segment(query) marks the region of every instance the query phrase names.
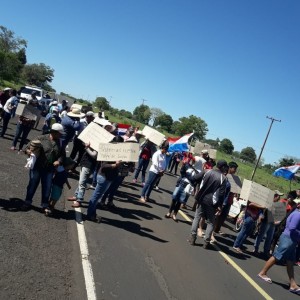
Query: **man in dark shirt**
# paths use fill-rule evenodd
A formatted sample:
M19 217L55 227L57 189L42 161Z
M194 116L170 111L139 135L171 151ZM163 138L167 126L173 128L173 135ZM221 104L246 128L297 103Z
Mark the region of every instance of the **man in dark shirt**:
M200 183L200 187L198 192L195 197L195 199L197 202L197 207L195 212L195 216L193 221L191 231L191 235L188 241L191 245L195 245L199 223L201 217L205 218L207 222L207 226L205 236L205 242L203 246L206 250L210 244L211 236L212 236L215 219L215 215L220 213L224 198L226 187L226 176L223 174L226 174L228 170L228 163L224 160L219 160L217 164L217 169L207 170L209 171L204 171L194 176L193 181L194 184Z

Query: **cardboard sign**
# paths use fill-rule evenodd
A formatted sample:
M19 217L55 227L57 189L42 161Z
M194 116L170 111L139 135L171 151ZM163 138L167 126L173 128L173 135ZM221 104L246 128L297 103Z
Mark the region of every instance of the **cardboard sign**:
M207 150L211 149L211 146L208 144L197 141L195 144L194 149L194 154L196 155L200 155L202 150L206 149ZM210 156L211 157L213 158L214 157Z
M274 202L276 203L273 203L272 211L273 217L275 222L279 222L283 220L285 218L286 214L286 203L278 202Z
M114 137L114 135L113 135L99 125L93 122L92 122L79 134L78 138L85 143L90 143L91 149L92 147L95 151L99 148L99 144L102 143L109 143Z
M261 185L251 181L244 179L241 192L240 197L249 201L257 204L269 209L271 208L273 204L274 193L275 192Z
M230 191L233 193L239 194L241 193L242 183L240 179L237 175L231 174L227 174L227 176L228 180L231 185L231 187Z
M162 144L165 139L165 136L163 134L156 130L146 125L143 130L142 132L146 139L150 140L150 141L159 146Z
M130 143L125 142L123 143L100 143L98 148L98 152L97 159L99 161L121 161L119 160L126 162L137 162L139 157L139 148L140 148L138 143Z
M217 155L217 150L215 149L209 148L211 149L207 149L208 151L209 157L213 159L216 159Z
M34 106L21 103L19 103L16 110L16 115L22 116L30 120L36 120L38 116L39 117L40 117L41 111L39 110L35 107Z

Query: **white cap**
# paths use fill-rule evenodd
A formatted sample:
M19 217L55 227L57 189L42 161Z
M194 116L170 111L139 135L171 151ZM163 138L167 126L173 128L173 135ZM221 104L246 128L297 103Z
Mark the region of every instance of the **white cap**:
M57 131L62 134L64 133L63 127L62 125L58 123L54 123L51 128L51 130L56 131Z

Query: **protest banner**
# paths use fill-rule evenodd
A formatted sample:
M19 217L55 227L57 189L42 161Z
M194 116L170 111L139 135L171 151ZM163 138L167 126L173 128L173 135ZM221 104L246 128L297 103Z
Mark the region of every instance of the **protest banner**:
M20 103L19 103L16 110L16 115L22 116L30 120L36 120L40 115L41 111L39 110L35 107L31 105Z
M244 179L240 196L240 198L244 199L262 206L269 209L272 207L274 195L274 191L271 190L263 186L252 181L251 181Z
M276 203L273 203L272 211L274 219L274 222L279 222L283 220L285 218L286 214L286 203L278 202L274 202Z
M198 141L195 143L194 150L194 154L196 155L200 155L202 150L206 149L207 150L211 149L211 146L209 144L205 143L203 143Z
M90 143L91 149L92 147L95 151L99 148L99 144L102 143L109 143L114 137L114 135L113 135L103 128L97 124L93 122L92 122L79 134L78 138L85 143Z
M165 135L164 135L158 131L146 125L143 130L142 133L145 137L145 138L149 140L155 144L159 146L162 144L165 139Z
M137 143L130 143L124 142L126 143L100 143L98 147L98 153L97 160L100 161L121 161L119 160L126 162L137 162L139 157L139 144Z
M234 193L239 194L241 193L242 183L239 177L239 176L232 174L227 174L227 177L229 182L231 186L230 192Z

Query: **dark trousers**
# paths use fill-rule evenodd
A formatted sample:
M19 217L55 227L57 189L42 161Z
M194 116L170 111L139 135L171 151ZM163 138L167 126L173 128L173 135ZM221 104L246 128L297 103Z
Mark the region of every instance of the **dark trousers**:
M1 133L1 137L3 137L7 129L9 121L11 117L11 114L4 111L3 120L2 130Z
M13 141L12 146L15 147L16 147L18 140L21 136L21 138L19 146L19 150L21 150L26 142L28 135L32 127L30 126L26 126L18 122L15 135Z
M73 142L73 147L70 156L71 159L75 160L77 154L77 158L76 163L74 169L78 166L81 160L85 150L85 147L82 141L76 137Z

